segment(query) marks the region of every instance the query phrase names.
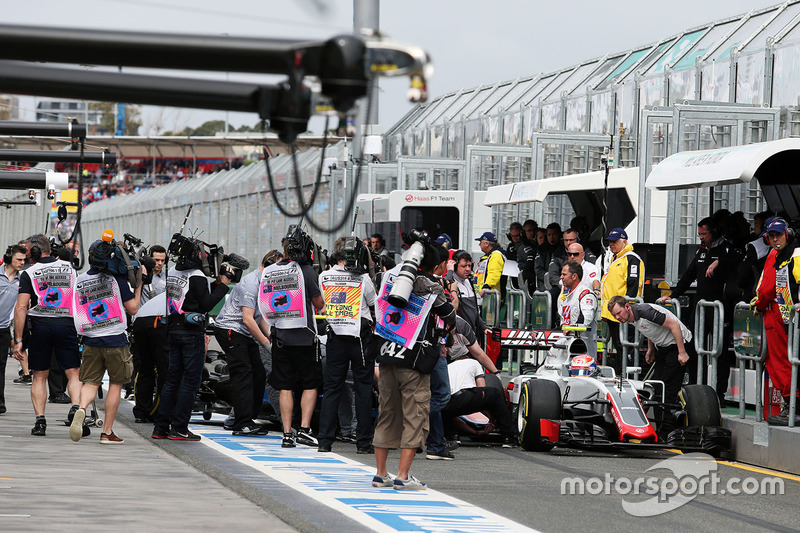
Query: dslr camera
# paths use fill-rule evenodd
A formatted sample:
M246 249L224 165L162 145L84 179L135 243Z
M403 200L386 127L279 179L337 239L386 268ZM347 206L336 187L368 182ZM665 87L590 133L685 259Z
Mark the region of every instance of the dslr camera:
M423 230L414 229L403 236L406 243L409 244L409 248L405 255L403 263L397 276L394 281L392 288L387 298L390 304L399 308L406 308L409 298L413 289L414 281L425 253L425 247L431 244L431 240L428 234Z

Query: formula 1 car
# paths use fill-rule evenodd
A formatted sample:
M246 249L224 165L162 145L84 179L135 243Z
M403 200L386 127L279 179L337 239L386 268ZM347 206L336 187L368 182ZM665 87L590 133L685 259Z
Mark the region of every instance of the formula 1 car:
M495 329L492 336L493 352L501 348L547 353L544 358L527 356L522 365L523 373L513 378L507 388L511 405L516 418L520 446L526 450L548 451L555 446L602 449L615 449L633 447L658 448L676 448L682 451L700 451L717 456L731 449L731 432L721 427L721 412L715 391L707 385L685 385L680 391L678 404L664 402L664 382L652 380L638 381L615 375L614 368L596 365L593 354L587 354L586 345L578 331L535 331L508 329Z

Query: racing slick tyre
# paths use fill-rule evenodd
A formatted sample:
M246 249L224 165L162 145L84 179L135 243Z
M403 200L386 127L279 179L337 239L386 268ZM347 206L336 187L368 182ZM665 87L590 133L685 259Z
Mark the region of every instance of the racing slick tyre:
M540 422L542 419L558 421L561 419L562 408L561 403L561 392L559 387L555 382L547 380L531 379L523 383L517 413L517 426L519 433L519 443L522 448L529 451L549 451L554 447L554 443L542 439Z
M707 385L695 384L695 385L684 385L679 393L679 401L686 413L686 426L721 426L721 414L719 402L716 392L713 388Z

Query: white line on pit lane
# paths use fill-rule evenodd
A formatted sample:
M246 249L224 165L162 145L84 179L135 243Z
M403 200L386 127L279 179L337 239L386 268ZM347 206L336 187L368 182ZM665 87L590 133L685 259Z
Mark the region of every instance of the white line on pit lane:
M430 489L422 491L396 491L391 488L373 488L370 483L376 469L334 453L320 453L313 447L300 446L292 449L281 449L281 435L271 435L256 437L234 437L228 432L202 425L191 425L190 430L203 436L201 442L218 452L255 469L376 531L387 532L399 531L478 532L533 532L537 531L464 501Z

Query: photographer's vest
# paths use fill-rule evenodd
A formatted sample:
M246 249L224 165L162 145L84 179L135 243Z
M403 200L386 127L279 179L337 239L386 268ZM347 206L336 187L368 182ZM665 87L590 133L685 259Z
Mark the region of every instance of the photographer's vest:
M435 295L431 293L424 295L419 295L412 292L409 298L407 306L403 309L398 308L390 304L388 300L394 281L403 265L399 265L385 274L376 303L376 327L375 332L382 337L404 348L410 349L422 338L426 324L435 300Z
M281 329L293 329L308 328L309 323L306 314L306 299L304 277L301 266L295 260L285 264L276 263L264 269L259 287L258 296L259 311L269 325Z
M76 280L75 270L69 262L59 260L49 263L41 263L34 265L24 272L30 276L33 290L38 298L37 305L28 310L28 315L33 317L50 318L67 318L72 316L72 308L73 292Z
M320 283L325 303L326 320L328 325L336 335L342 335L354 337L359 337L361 329L361 312L363 293L363 275L355 274L349 272L331 269L320 274Z
M776 282L775 286L776 292L776 302L778 306L785 324L790 323L790 315L792 308L795 303L792 293L790 279L794 274L790 269L795 271L799 268L794 264L798 261L800 267L800 247L794 249L792 255L789 260L785 261L778 266L776 273Z
M179 271L175 267L171 267L167 275L166 287L168 311L170 315L177 314L184 314L183 306L189 289L189 280L193 277L199 277L207 282L210 290L210 283L204 273L200 269L195 269Z
M113 276L104 273L93 274L84 273L78 276L73 301L73 317L78 335L89 337L101 337L117 335L125 333L127 324L123 301L117 280Z

